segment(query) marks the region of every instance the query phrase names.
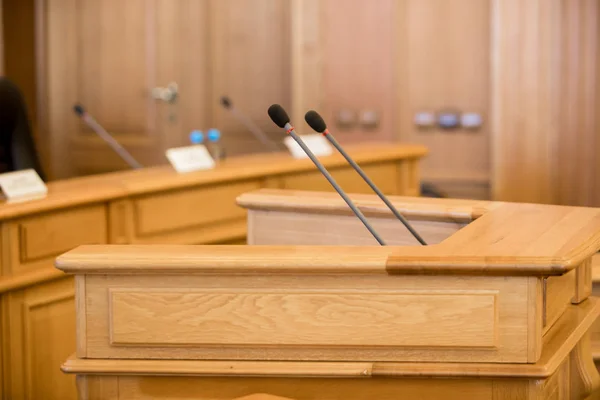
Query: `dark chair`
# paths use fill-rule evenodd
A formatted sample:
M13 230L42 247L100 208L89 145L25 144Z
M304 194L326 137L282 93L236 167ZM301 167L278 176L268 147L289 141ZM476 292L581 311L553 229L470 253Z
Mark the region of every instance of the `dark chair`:
M20 90L15 84L5 77L0 77L0 173L9 172L27 169L34 169L45 182L45 175L42 170L37 151L35 145L24 99Z
M421 197L442 198L447 198L448 196L434 185L433 184L425 182L421 184Z

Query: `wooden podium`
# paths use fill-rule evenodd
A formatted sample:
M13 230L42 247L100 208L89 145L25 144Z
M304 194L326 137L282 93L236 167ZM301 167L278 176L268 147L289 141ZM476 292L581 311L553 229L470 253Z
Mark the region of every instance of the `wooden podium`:
M399 222L394 220L375 196L352 196L392 246L378 247L335 195L265 190L243 195L238 202L249 210L249 240L254 246L82 246L58 258L58 269L75 274L77 314L77 353L64 363L63 371L76 374L81 399L229 399L281 397L294 400L381 399L594 399L600 383L590 347L590 328L600 314L600 302L591 296L591 258L600 248L600 209L397 197L394 201L432 245L418 246Z

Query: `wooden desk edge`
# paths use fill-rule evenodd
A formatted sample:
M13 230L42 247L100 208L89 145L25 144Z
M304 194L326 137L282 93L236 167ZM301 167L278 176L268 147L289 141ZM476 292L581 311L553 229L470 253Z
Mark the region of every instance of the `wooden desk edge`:
M52 269L44 268L45 269L36 270L23 275L11 276L5 276L0 278L0 293L3 293L24 288L32 285L33 284L38 284L65 277L64 273L56 269Z
M129 171L120 181L130 195L143 195L151 192L175 190L192 185L199 186L221 182L236 181L264 176L273 176L315 170L314 164L308 159L295 159L285 152L277 153L259 153L233 157L222 162L218 168L184 174L178 174L169 166L160 166L134 171ZM410 160L419 159L426 155L428 151L425 146L414 144L390 144L370 142L363 145L348 146L348 152L360 163L387 162L393 160ZM347 161L340 155L336 153L320 159L329 168L347 165Z
M600 299L590 298L581 304L569 306L562 318L563 323L556 324L548 333L548 342L544 347L540 360L534 364L468 363L432 363L354 362L227 361L158 360L96 359L80 359L73 355L61 366L62 371L69 374L112 375L138 375L225 376L229 375L259 377L325 377L340 378L347 377L360 378L383 377L515 377L515 372L519 373L518 378L546 378L552 375L591 327L600 314Z
M222 166L215 169L184 174L178 174L169 164L134 170L125 170L89 176L75 177L64 180L52 181L47 184L49 190L46 198L13 204L0 202L0 221L42 212L110 201L123 198L190 187L208 185L218 182L226 182L307 171L314 169L314 165L308 159L293 159L286 151L275 154L253 154L229 158ZM368 142L360 145L348 146L347 150L361 162L369 163L380 161L385 162L397 159L397 161L419 159L428 153L427 147L416 144L405 144ZM342 156L336 154L322 159L330 167L345 165L345 161ZM89 187L93 187L94 191L90 192Z
M482 257L478 259L463 259L449 255L445 261L442 253L431 260L424 253L414 255L412 262L404 256L399 260L392 258L395 252L406 247L388 246L300 246L192 245L83 245L61 255L55 261L56 268L68 273L136 273L140 274L159 273L255 273L288 274L292 273L313 274L349 274L432 275L534 276L562 275L577 266L569 261L550 257L527 258L515 257L508 260Z

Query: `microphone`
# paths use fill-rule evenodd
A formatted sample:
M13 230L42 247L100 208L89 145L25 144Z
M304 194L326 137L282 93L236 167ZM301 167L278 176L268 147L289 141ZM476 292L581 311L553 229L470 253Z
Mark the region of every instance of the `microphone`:
M314 155L304 142L295 132L294 128L290 123L289 117L285 110L279 104L274 104L268 108L268 115L275 124L286 131L298 144L333 187L373 236L381 246L386 245L379 235L373 228L359 209L354 204L333 178L322 164Z
M142 166L138 161L134 159L132 155L115 140L101 125L97 123L93 117L86 112L82 105L76 104L73 108L76 114L97 134L132 168L137 169L142 168Z
M231 112L235 118L247 128L255 137L258 140L264 145L271 148L273 152L274 151L280 151L279 146L271 140L268 137L263 130L262 130L250 119L238 111L233 105L231 101L226 95L221 98L221 103L223 107Z
M424 240L415 230L393 205L389 200L379 189L365 173L338 143L329 131L323 119L316 111L312 110L305 113L305 120L310 127L318 133L321 133L339 152L363 179L380 198L392 212L404 225L420 244L425 245L427 244Z

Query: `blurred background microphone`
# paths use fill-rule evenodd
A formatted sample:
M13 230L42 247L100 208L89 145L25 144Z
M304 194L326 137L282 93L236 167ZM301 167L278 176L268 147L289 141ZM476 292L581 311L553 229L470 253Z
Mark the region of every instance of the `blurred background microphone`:
M241 123L253 134L256 139L260 141L263 145L267 147L272 151L280 151L280 147L273 141L269 139L265 132L259 127L249 118L236 109L231 101L228 96L223 96L220 101L222 106L226 109Z
M86 112L82 105L78 104L74 106L74 110L77 115L96 133L133 169L138 169L144 167L123 147L90 115Z

